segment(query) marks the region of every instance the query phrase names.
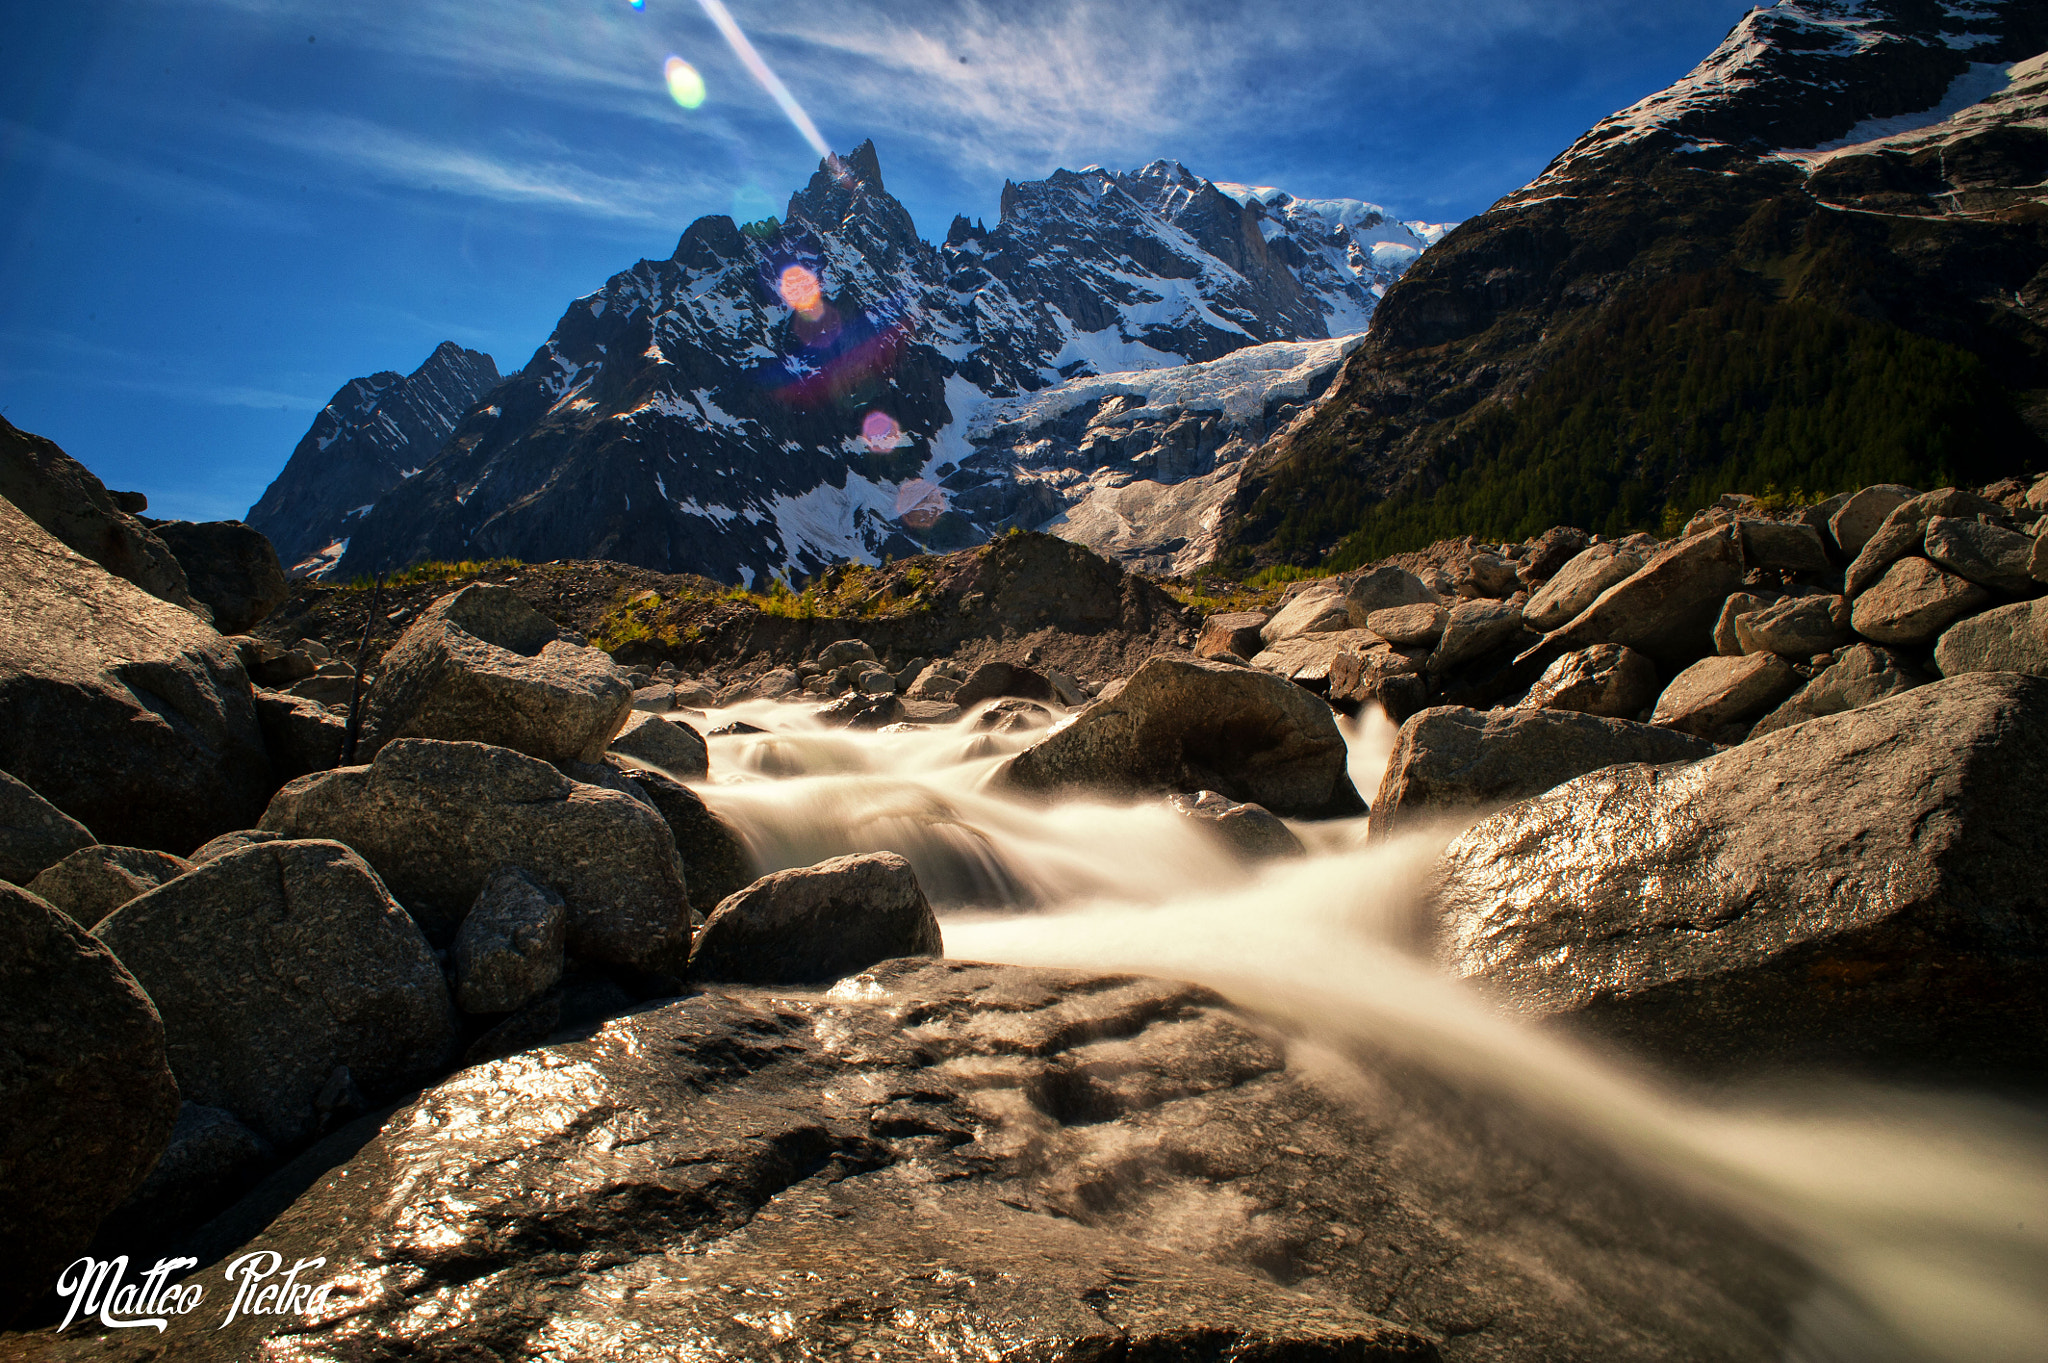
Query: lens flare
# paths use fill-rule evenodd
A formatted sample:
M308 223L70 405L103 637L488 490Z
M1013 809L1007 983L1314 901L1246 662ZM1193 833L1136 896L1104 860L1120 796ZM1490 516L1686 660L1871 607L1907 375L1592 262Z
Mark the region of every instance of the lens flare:
M664 71L668 91L677 104L686 109L694 109L702 105L706 96L706 89L701 75L691 64L677 56L671 55L664 62Z
M902 524L918 529L929 529L947 509L947 498L942 488L920 477L904 484L896 492L896 517Z
M861 436L872 452L884 452L896 449L904 443L903 433L897 421L887 413L878 409L867 413L861 424Z
M629 6L637 11L644 11L645 5L645 0L629 0Z
M791 264L782 271L778 283L778 290L783 301L790 309L808 318L817 316L823 305L823 291L818 275L803 264Z
M837 168L838 161L811 119L753 46L721 0L699 0L700 6L759 84L775 101L793 125L817 153Z

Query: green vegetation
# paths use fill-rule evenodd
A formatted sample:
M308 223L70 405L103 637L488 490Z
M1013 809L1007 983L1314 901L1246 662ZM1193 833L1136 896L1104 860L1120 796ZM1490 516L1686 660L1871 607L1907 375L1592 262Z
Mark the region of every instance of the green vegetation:
M1765 490L1773 499L1809 501L1881 481L1928 486L1984 482L2019 452L2039 445L1984 362L1964 349L1802 298L1778 300L1771 280L1723 268L1646 287L1606 309L1528 389L1510 402L1492 401L1421 432L1424 472L1381 501L1348 466L1351 448L1389 433L1384 426L1326 430L1278 471L1252 510L1274 518L1268 547L1284 559L1339 571L1460 534L1511 543L1565 524L1613 536L1643 529L1670 533L1724 492ZM1241 549L1235 567L1251 566Z
M514 558L496 558L485 560L442 561L438 560L421 561L384 578L386 588L399 588L422 584L477 577L525 567L524 561ZM344 586L348 590L367 590L375 585L374 578L359 575Z

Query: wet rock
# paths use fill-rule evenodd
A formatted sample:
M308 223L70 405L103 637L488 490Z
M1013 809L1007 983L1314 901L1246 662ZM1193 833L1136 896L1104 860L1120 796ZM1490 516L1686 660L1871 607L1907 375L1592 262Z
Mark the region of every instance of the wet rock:
M771 873L719 904L698 933L688 960L691 980L769 984L830 982L894 957L943 955L939 924L908 861L892 852L837 857L806 868Z
M1340 650L1329 663L1327 678L1331 702L1380 705L1396 723L1421 707L1429 686L1421 675L1422 661L1414 652L1405 653L1378 642L1356 651Z
M1831 566L1824 543L1818 530L1799 522L1778 522L1744 518L1737 522L1744 558L1754 568L1801 573L1826 573Z
M79 848L91 846L96 841L86 827L48 802L23 782L0 770L0 880L26 886L39 874Z
M282 835L273 831L258 829L243 829L225 833L204 844L186 859L192 866L213 860L230 852L260 843L280 840Z
M1845 572L1845 591L1852 599L1859 597L1885 576L1890 567L1905 557L1923 552L1926 531L1933 517L1975 517L1983 514L2002 521L2004 514L2002 508L1974 494L1948 488L1914 497L1894 508Z
M1927 683L1931 679L1889 650L1860 642L1838 651L1835 661L1786 701L1755 724L1748 735L1753 738L1814 718L1859 708Z
M333 838L360 852L436 944L451 942L461 918L497 868L511 863L562 896L569 910L569 950L592 962L627 965L658 964L687 943L689 905L674 839L658 813L630 796L573 781L545 762L502 748L481 744L402 739L380 751L375 762L300 778L277 792L261 826L293 838Z
M819 665L827 669L839 668L855 662L874 662L878 658L873 648L864 641L855 638L839 640L829 644L818 653L816 660Z
M1706 652L1712 643L1712 630L1724 599L1742 584L1745 569L1733 527L1718 527L1682 540L1657 554L1636 573L1608 589L1569 623L1547 635L1543 648L1546 654L1569 651L1599 643L1619 643L1643 652L1668 670L1680 669Z
M452 952L455 974L455 999L459 1007L471 1014L510 1013L533 1002L559 983L564 965L567 911L560 896L533 881L515 866L506 866L493 873L458 929Z
M814 712L820 723L826 727L873 730L904 719L904 702L893 695L871 696L849 694L837 700L821 706Z
M1306 848L1282 820L1258 805L1233 801L1212 790L1168 797L1171 808L1206 827L1225 843L1239 860L1250 862L1306 856Z
M1385 1360L1447 1358L1774 1358L1806 1275L1728 1220L1630 1177L1624 1164L1522 1109L1386 1065L1366 1068L1349 1089L1205 990L1127 977L922 960L892 962L833 989L723 987L609 1022L589 1035L451 1076L385 1122L281 1213L249 1218L236 1237L282 1254L348 1264L357 1295L314 1320L180 1318L161 1341L57 1340L59 1350L179 1350L195 1339L222 1357L260 1357L283 1346L334 1357L587 1356L593 1341L646 1358L841 1359L859 1348L907 1358ZM197 1271L210 1282L239 1245Z
M1894 509L1919 494L1913 489L1899 485L1876 485L1853 494L1834 515L1829 523L1830 533L1843 554L1852 559L1856 557Z
M1049 681L1041 674L1028 668L1000 661L986 663L975 669L950 697L943 697L964 708L985 700L1008 697L1045 702L1055 701L1056 697Z
M775 668L766 673L755 683L754 690L756 695L764 699L780 699L801 688L801 682L795 672L787 668Z
M1522 709L1563 710L1610 718L1633 719L1652 706L1660 689L1656 667L1646 656L1620 645L1606 644L1580 650L1557 659L1543 673L1521 702Z
M1752 723L1799 689L1803 681L1797 672L1778 655L1760 652L1737 657L1718 655L1704 658L1676 676L1657 699L1651 724L1723 743L1740 742Z
M1450 671L1517 642L1523 633L1523 612L1517 605L1502 601L1477 599L1458 603L1448 612L1442 634L1426 664L1428 671L1438 674Z
M1923 542L1928 559L1973 583L2010 595L2032 595L2039 588L2027 570L2035 540L1997 525L1960 517L1932 516L1928 521Z
M88 931L122 904L190 870L192 862L149 849L96 845L77 850L47 869L24 887L61 911Z
M286 600L290 588L276 551L264 535L238 520L211 522L157 521L150 526L171 552L184 572L191 594L211 610L215 627L224 635L244 634Z
M1525 617L1530 627L1544 632L1560 627L1579 615L1609 588L1627 579L1642 568L1644 561L1640 555L1610 542L1589 547L1572 558L1537 590L1525 607Z
M280 783L311 772L330 769L339 763L347 728L345 716L311 699L259 689L253 693L258 725L271 762L274 779Z
M629 763L623 772L668 825L681 859L690 896L695 904L712 907L758 878L759 871L736 829L707 805L698 793L662 772L633 768Z
M685 721L667 719L655 714L637 713L631 717L609 745L609 751L659 767L681 777L705 777L708 773L708 745L702 735Z
M416 925L359 855L337 842L278 840L223 855L123 906L94 930L140 981L162 1015L171 1067L186 1100L224 1108L267 1140L289 1146L319 1133L317 1102L341 1066L365 1095L387 1096L430 1077L451 1055L456 1038L455 1016L439 966Z
M1941 634L1934 651L1934 664L1942 676L1951 677L1966 673L2006 671L2048 676L2048 599L2005 605L1959 621Z
M1849 643L1850 608L1846 598L1839 596L1789 597L1737 616L1733 624L1742 653L1768 652L1801 661L1844 647Z
M1385 639L1388 644L1400 647L1433 647L1444 633L1449 614L1441 603L1431 602L1398 607L1392 607L1372 612L1367 618L1365 628Z
M155 1247L167 1247L248 1192L276 1158L273 1147L223 1109L185 1101L180 1106L164 1153L136 1191L102 1223L96 1243L101 1259L114 1254L138 1255Z
M1591 771L1621 763L1694 761L1715 751L1711 743L1662 728L1563 710L1505 710L1485 712L1458 707L1435 707L1421 712L1403 724L1372 807L1371 835L1376 841L1425 816L1459 814L1528 798Z
M11 884L0 883L0 1097L7 1114L0 1130L0 1325L6 1324L51 1287L60 1269L85 1249L100 1221L139 1185L165 1147L177 1115L178 1089L166 1060L164 1026L151 999L114 954L58 910Z
M1148 660L1113 699L1098 699L1067 726L1017 756L1000 771L997 780L1013 789L1046 792L1083 789L1125 794L1209 790L1292 817L1318 817L1357 809L1357 797L1345 772L1346 747L1327 703L1270 673L1199 660L1161 656Z
M1222 651L1250 658L1262 648L1261 631L1269 618L1264 612L1228 612L1211 615L1205 619L1194 650L1198 657L1210 657Z
M1981 610L1993 599L1987 590L1942 569L1923 558L1909 557L1896 560L1877 582L1855 599L1850 621L1856 633L1878 644L1909 646L1930 644L1956 620Z
M503 1058L541 1045L562 1026L565 1001L564 993L559 989L551 991L492 1026L466 1049L460 1063L464 1068Z
M963 712L960 706L948 701L907 699L900 703L900 723L924 725L937 725L950 723L958 719Z
M1927 1070L1948 1081L1991 1073L2039 1075L2048 1062L2048 929L2044 929L2040 869L2048 855L2048 679L1979 673L1929 685L1858 710L1813 720L1678 769L1623 767L1590 775L1476 825L1443 853L1434 890L1445 963L1526 1017L1571 1022L1667 1060L1702 1068L1858 1064L1884 1071Z
M1010 697L993 704L978 717L972 727L977 732L1010 733L1030 732L1048 727L1054 722L1055 717L1051 709L1033 702Z
M7 584L9 603L0 614L0 767L108 842L185 853L220 832L253 823L272 783L247 676L235 647L188 611L166 604L66 548L12 506L0 501L0 581Z
M438 600L426 609L385 656L369 698L359 756L372 757L391 741L410 738L485 742L551 761L597 761L632 709L632 690L625 675L602 652L562 640L555 626L506 586L476 582Z

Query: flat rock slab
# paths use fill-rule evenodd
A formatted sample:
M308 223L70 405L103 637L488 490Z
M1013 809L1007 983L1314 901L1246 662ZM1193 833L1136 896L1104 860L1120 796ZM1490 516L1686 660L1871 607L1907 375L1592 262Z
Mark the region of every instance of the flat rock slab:
M1724 599L1741 584L1746 570L1734 526L1720 526L1686 538L1654 555L1638 572L1605 590L1589 607L1546 638L1545 651L1553 655L1600 643L1621 643L1644 653L1668 669L1682 668L1709 650L1715 623Z
M1726 1220L1619 1172L1611 1155L1392 1067L1357 1071L1364 1089L1328 1081L1329 1059L1293 1061L1284 1042L1203 989L1126 976L913 960L888 963L829 990L724 988L604 1023L587 1035L457 1073L361 1135L285 1209L231 1213L195 1280L214 1282L241 1244L326 1260L346 1286L311 1320L244 1317L222 1332L205 1310L156 1332L39 1335L49 1358L128 1358L195 1347L218 1357L471 1357L973 1360L989 1359L1320 1360L1777 1357L1805 1275Z
M1671 1061L1698 1067L1845 1063L1954 1076L2041 1072L2048 1064L2048 913L2041 870L2048 862L2048 679L1975 673L1768 735L1683 768L1622 767L1591 774L1477 824L1444 851L1434 891L1446 964L1529 1018L1566 1019Z
M1632 551L1608 542L1585 549L1569 560L1532 596L1525 608L1525 617L1531 629L1548 630L1561 627L1589 607L1603 593L1643 568L1644 559Z

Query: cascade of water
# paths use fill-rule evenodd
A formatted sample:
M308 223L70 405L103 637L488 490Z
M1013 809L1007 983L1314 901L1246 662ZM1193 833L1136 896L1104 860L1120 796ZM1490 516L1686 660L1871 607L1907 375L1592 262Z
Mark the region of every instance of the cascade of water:
M763 705L718 714L713 724L747 718L777 733L713 738L707 801L738 825L764 868L795 866L854 851L894 849L910 859L942 912L949 956L1021 964L1131 970L1203 982L1318 1047L1392 1052L1564 1122L1642 1167L1721 1204L1803 1254L1827 1285L1796 1321L1788 1357L1818 1360L2041 1358L2048 1337L2048 1126L2038 1114L1984 1096L1910 1091L1841 1079L1697 1090L1639 1064L1509 1018L1417 955L1419 885L1452 828L1408 834L1368 850L1362 820L1296 826L1312 855L1248 869L1222 853L1200 826L1157 801L1025 803L987 789L994 767L1036 735L975 735L971 716L952 727L870 734L821 731L797 708ZM1392 747L1393 727L1375 714L1349 732L1353 781L1370 795Z

